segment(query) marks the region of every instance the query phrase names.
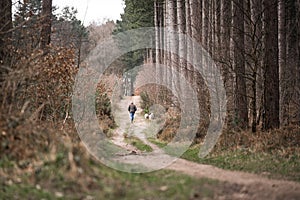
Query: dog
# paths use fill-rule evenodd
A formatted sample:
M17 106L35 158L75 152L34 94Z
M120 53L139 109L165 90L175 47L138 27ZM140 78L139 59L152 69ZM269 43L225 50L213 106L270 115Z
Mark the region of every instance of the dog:
M149 114L149 119L152 120L154 119L154 114L152 113Z
M147 112L144 116L145 119L153 120L154 118L154 114L152 113L147 114Z

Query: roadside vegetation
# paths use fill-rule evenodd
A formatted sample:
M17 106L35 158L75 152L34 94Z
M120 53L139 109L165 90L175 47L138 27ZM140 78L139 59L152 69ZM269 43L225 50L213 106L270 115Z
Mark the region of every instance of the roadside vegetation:
M206 158L199 158L198 154L200 150L201 144L194 144L180 157L198 163L212 165L224 169L248 172L258 174L266 177L296 181L300 182L300 153L299 140L300 142L299 128L295 127L291 127L284 130L276 130L271 132L254 134L250 132L235 133L229 132L223 134L212 152ZM161 148L167 145L167 142L154 138L150 138L149 141Z
M56 149L50 149L40 154L40 159L30 159L26 158L18 160L8 157L1 157L0 162L0 183L1 187L0 192L0 199L98 199L161 199L166 199L170 197L177 199L183 199L187 197L191 199L197 198L204 198L213 199L215 195L227 194L223 184L216 181L205 179L197 179L171 171L165 170L144 174L125 173L114 170L103 165L88 154L79 141L73 143L72 149L63 142L57 141L56 145Z

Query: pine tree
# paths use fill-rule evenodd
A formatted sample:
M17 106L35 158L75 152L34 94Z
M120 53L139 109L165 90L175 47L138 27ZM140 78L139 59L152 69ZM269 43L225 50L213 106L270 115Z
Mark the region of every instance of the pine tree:
M154 0L145 1L135 0L124 0L125 5L124 14L121 15L121 20L118 20L116 24L116 29L114 30L114 34L115 34L129 30L135 29L143 27L153 27L154 25ZM147 51L143 50L136 50L138 51L131 52L127 55L123 57L123 62L125 63L126 69L124 70L127 70L140 65L141 64L142 64L146 57Z
M264 100L263 129L268 130L272 129L279 128L279 77L278 46L278 0L263 0L263 7L265 11L264 14L264 35L265 33L264 42L265 51L264 54L264 62L263 66L264 72Z
M233 3L233 41L234 63L234 68L236 80L235 81L235 114L237 126L242 129L247 129L248 125L248 111L246 86L245 73L245 52L244 29L244 0L234 0Z

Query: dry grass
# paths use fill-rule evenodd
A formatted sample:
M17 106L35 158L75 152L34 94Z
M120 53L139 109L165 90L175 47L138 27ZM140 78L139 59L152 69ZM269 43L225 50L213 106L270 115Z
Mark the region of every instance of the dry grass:
M228 150L247 149L253 152L263 152L278 153L283 156L287 156L291 154L295 154L295 153L300 155L300 127L296 126L291 126L284 128L275 130L267 132L261 132L253 133L250 131L238 132L228 131L222 134L221 138L220 138L219 142L215 148L216 151L221 151L225 149Z

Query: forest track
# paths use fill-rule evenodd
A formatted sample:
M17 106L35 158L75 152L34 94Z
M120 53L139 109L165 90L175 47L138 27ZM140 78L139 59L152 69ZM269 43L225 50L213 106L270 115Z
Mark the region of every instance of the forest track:
M124 97L117 105L118 108L115 117L119 127L112 138L113 143L127 150L128 153L119 156L118 161L129 164L139 164L149 168L158 169L167 169L177 171L191 176L197 178L207 178L223 182L231 196L220 197L217 199L261 199L280 200L285 199L287 200L300 199L300 183L283 180L277 180L271 179L254 174L236 171L231 171L218 168L213 166L196 163L179 158L175 158L165 154L160 148L148 141L145 135L145 129L150 129L157 132L157 127L145 120L141 114L142 110L140 108L140 96L135 96L133 97ZM137 148L125 142L124 138L124 134L137 137L152 148L154 152L148 153L140 152ZM130 123L129 116L127 109L130 102L134 102L138 108L135 119L133 124Z

